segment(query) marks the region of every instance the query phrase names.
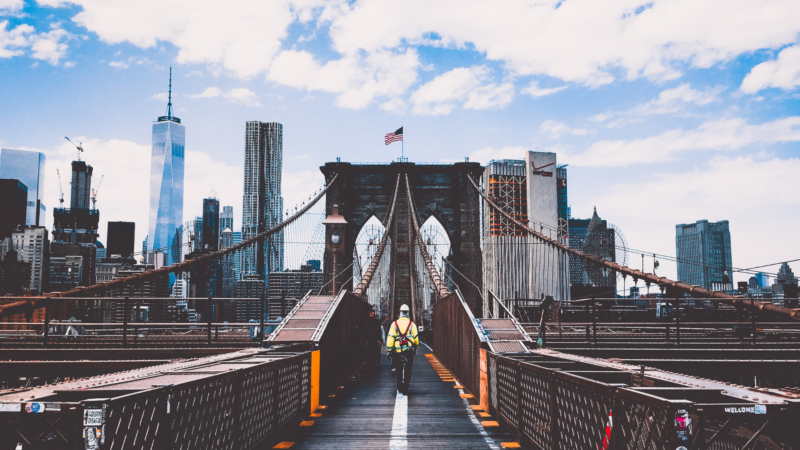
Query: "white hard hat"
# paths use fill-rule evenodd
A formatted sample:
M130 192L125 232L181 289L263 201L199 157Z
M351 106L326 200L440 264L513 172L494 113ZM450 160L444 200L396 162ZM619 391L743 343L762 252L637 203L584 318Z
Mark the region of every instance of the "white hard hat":
M410 309L409 308L406 304L403 304L400 308L400 312L409 312Z

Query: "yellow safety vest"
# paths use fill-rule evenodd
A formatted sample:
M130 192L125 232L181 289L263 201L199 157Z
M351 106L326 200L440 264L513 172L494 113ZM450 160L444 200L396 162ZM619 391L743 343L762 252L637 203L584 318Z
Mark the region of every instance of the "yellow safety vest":
M392 322L387 338L387 352L409 350L411 347L416 348L419 344L418 333L417 326L406 317L401 317L396 322ZM405 335L412 346L402 346L401 343L403 332L405 332ZM400 330L396 329L399 325Z

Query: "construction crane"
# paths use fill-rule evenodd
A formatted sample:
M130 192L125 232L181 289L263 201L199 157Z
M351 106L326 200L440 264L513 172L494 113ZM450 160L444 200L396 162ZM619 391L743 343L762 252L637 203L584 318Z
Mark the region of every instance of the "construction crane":
M61 179L59 170L57 168L57 173L59 181L60 198L59 200L60 204L60 208L63 209L64 200L64 196L63 192Z
M80 154L84 151L82 147L82 143L80 143L76 144L67 137L64 138L71 143L77 148L78 152L78 156L77 160L80 161Z
M104 174L103 174L97 186L97 189L92 189L92 194L91 198L92 202L92 209L96 209L96 197L99 191L99 189L101 185L104 178Z

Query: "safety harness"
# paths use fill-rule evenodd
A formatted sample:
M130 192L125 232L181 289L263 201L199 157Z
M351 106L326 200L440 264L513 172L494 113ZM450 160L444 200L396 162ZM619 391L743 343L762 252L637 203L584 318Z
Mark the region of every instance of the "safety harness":
M407 336L412 324L410 319L408 325L405 332L395 337L395 345L399 344L401 348L401 351L408 348L412 346ZM394 324L398 334L400 330L397 320Z

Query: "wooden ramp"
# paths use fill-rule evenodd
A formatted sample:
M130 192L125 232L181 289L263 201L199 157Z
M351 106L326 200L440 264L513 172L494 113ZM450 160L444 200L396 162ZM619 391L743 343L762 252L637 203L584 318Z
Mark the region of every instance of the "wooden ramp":
M285 344L301 342L311 342L318 341L332 315L346 292L342 291L338 296L315 296L307 295L298 303L270 336L265 340L277 344Z
M414 362L414 371L409 394L406 398L397 394L395 381L390 371L390 365L383 354L380 371L370 375L356 374L330 397L320 399L323 406L285 438L282 448L301 449L482 449L503 448L501 443L516 442L511 435L495 425L497 419L481 411L475 398L463 398L464 390L439 363L422 344Z

